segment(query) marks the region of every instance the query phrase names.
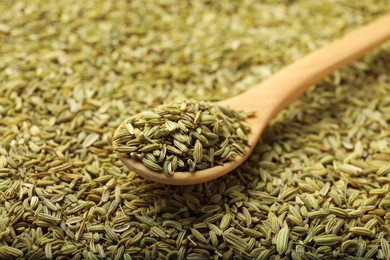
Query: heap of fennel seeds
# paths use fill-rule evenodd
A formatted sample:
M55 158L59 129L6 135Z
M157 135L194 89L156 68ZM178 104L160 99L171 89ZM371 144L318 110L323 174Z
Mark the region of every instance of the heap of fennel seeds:
M114 151L127 154L129 157L138 159L148 168L152 170L162 172L168 176L176 171L190 171L203 170L233 160L236 156L244 154L248 139L247 135L250 130L249 124L244 120L253 113L236 111L202 101L194 101L190 100L175 104L162 105L151 111L145 111L135 116L128 118L114 137Z

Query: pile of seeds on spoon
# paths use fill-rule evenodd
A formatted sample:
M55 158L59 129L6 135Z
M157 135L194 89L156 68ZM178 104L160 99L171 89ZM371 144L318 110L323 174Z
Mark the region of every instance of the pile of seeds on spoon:
M254 0L232 1L184 1L162 0L147 1L61 0L2 0L0 7L0 259L264 259L390 259L390 219L390 82L389 43L370 53L358 62L331 75L280 114L267 129L252 155L235 171L211 182L183 187L173 187L146 181L124 167L113 152L112 134L123 120L141 111L149 110L163 103L174 103L186 99L216 101L235 96L299 57L390 11L388 1L318 1L304 0L296 1Z
M250 128L245 119L251 114L246 112L240 112L201 101L184 101L177 104L162 105L151 111L145 111L138 115L128 118L113 138L115 147L114 151L128 154L132 158L136 158L151 170L162 172L167 175L173 174L176 170L193 172L197 170L203 170L233 160L236 156L244 154Z

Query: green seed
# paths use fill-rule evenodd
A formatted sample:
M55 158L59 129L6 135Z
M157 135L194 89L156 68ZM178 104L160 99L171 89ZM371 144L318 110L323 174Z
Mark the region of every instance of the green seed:
M288 246L290 232L288 226L283 226L280 231L277 235L276 240L276 249L279 255L284 255L282 254L286 253Z

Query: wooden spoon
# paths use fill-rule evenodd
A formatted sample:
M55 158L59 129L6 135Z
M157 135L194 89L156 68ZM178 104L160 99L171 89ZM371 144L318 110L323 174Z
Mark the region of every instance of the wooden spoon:
M377 46L390 38L390 15L387 15L351 33L345 37L334 42L308 55L283 69L240 95L218 103L220 105L239 110L255 111L257 115L247 120L251 127L251 132L249 136L249 144L243 156L238 156L233 160L221 166L217 166L204 170L193 172L176 172L171 176L167 176L161 172L155 172L145 167L142 163L137 160L129 158L124 154L117 152L119 159L129 168L143 177L163 184L180 185L188 185L206 182L222 176L232 171L245 161L253 150L259 139L263 131L273 117L285 107L293 101L300 97L309 87L339 68L357 59L371 49ZM117 130L121 128L120 125Z

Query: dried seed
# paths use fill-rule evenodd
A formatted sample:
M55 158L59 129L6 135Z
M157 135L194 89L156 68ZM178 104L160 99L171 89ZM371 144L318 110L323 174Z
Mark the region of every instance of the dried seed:
M276 249L279 255L284 255L282 254L286 253L289 241L290 232L288 226L283 226L280 231L277 235L276 240Z
M383 256L384 256L384 259L390 259L390 245L388 241L384 238L381 238L380 243L381 248Z
M163 171L163 168L159 165L156 163L145 158L143 159L142 160L143 164L150 169L156 171Z
M223 236L223 240L228 243L240 250L244 251L247 250L248 246L248 245L245 240L231 233L225 233L221 236Z
M198 163L202 161L203 151L202 145L200 141L198 140L196 140L193 153L193 158L195 163Z
M264 234L256 230L248 228L243 228L242 231L246 234L252 237L258 237L256 238L263 237L264 237Z
M330 234L328 235L323 235L317 236L313 238L314 242L319 245L327 245L331 246L337 244L341 241L342 237L336 235Z
M339 217L346 217L348 216L348 212L340 208L332 207L330 207L329 210L330 213L334 214Z
M220 223L220 228L221 230L225 230L230 224L231 217L230 214L225 214L222 218L221 222Z
M38 219L44 221L52 223L55 225L59 223L61 220L61 219L51 215L43 213L38 213L37 216Z
M370 236L370 237L374 235L373 231L372 231L369 229L365 227L352 227L348 230L352 233L357 235Z
M105 226L104 229L108 238L112 240L117 242L119 241L119 237L118 234L115 233L111 227L107 226Z
M197 230L193 228L190 229L192 234L198 241L206 244L207 243L207 239Z
M23 257L23 255L24 255L22 251L16 248L4 245L1 245L0 248L0 255L1 255L8 258L11 257Z
M165 239L167 238L167 234L160 228L156 226L152 227L151 226L151 230L150 228L152 234L158 237Z

